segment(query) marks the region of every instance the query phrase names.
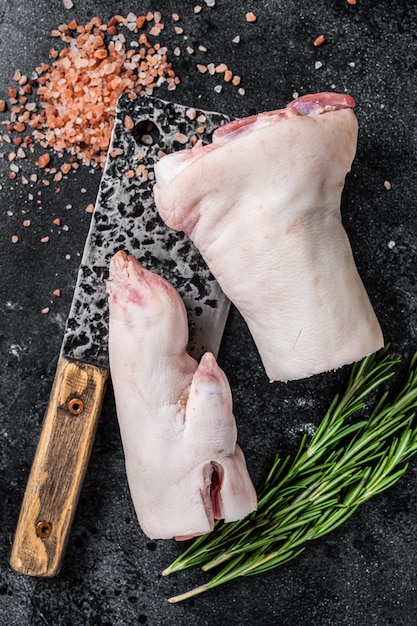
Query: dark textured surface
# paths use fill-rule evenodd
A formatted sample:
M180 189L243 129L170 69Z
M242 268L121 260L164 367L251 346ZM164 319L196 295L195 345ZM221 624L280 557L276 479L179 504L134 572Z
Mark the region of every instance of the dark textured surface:
M163 579L160 573L182 549L173 542L150 542L143 536L136 522L127 487L117 424L110 387L60 576L49 580L26 578L11 571L8 561L15 525L50 391L90 217L83 209L96 198L101 173L84 166L62 183L32 188L8 179L9 163L3 159L0 163L1 232L0 335L1 376L0 393L0 621L15 626L177 624L197 625L246 624L381 626L392 624L406 626L416 623L417 458L397 486L367 504L339 530L309 546L302 556L272 573L234 582L179 606L169 606L165 598L206 580L198 570ZM359 1L352 7L344 0L286 0L247 2L218 1L195 16L191 4L169 1L132 3L110 1L74 0L74 9L66 11L61 0L31 2L0 0L0 97L6 94L16 68L29 75L37 64L48 60L52 29L74 17L82 24L98 13L105 21L114 14L161 9L166 26L160 38L167 46L182 84L172 93L161 87L154 95L183 104L240 116L285 105L294 95L323 90L349 91L356 99L360 129L358 151L343 197L343 216L358 267L392 349L408 358L417 347L416 256L416 99L417 7L414 1ZM347 371L285 385L268 384L248 333L238 314L232 309L219 357L233 387L240 442L256 485L261 480L276 450L294 451L309 424L317 424L334 392L343 384ZM198 73L195 64L226 62L242 79L245 96L217 77ZM179 12L184 34L174 33L171 12ZM244 16L250 9L258 15L256 24L247 24ZM311 42L324 32L327 44L316 49ZM28 173L36 170L33 156L24 167ZM11 244L11 235L19 234L20 244ZM183 52L178 58L171 53L177 45ZM62 228L52 225L55 217L61 217ZM61 288L62 298L52 297L55 288ZM190 42L195 50L193 56L185 51ZM51 236L48 245L39 241L44 235ZM22 226L23 219L31 219L30 229ZM51 307L48 316L40 312L44 306ZM222 83L221 94L213 88Z

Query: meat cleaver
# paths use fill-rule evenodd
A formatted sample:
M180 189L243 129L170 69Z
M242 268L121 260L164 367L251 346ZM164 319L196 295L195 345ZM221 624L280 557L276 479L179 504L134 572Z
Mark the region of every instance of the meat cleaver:
M108 311L105 287L110 259L121 248L132 254L146 267L165 277L181 294L188 312L190 331L189 351L197 360L207 349L217 354L227 317L230 304L194 246L184 234L172 231L166 227L156 212L152 195L153 164L165 153L192 146L198 139L207 141L215 128L230 120L220 113L192 109L158 99L126 93L118 101L112 138L85 247L63 340L55 378L40 437L22 504L9 563L13 569L26 575L51 577L59 572L89 459L109 373L108 354Z

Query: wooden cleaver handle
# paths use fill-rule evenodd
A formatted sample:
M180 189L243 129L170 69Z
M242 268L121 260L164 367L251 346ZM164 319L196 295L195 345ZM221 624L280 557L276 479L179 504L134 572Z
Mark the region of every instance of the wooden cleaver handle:
M60 357L50 399L20 512L10 559L11 567L18 572L28 575L50 577L59 572L89 459L103 400L108 373L106 368Z

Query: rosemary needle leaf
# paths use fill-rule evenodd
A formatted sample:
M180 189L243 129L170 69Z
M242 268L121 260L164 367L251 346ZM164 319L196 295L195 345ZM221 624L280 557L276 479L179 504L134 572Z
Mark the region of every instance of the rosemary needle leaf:
M322 421L310 441L305 434L293 460L276 455L270 471L258 492L258 509L241 521L226 524L218 522L211 534L197 538L162 574L166 575L193 566L201 566L204 571L220 568L206 584L169 599L169 602L179 602L239 577L265 572L291 560L304 550L308 542L329 533L347 520L361 504L395 484L406 471L408 461L417 451L417 353L412 357L407 375L400 389L392 400L387 390L383 390L368 418L362 415L360 420L352 421L356 413L365 411L372 393L381 388L394 374L393 368L401 359L389 355L387 346L352 366L344 392L334 398Z

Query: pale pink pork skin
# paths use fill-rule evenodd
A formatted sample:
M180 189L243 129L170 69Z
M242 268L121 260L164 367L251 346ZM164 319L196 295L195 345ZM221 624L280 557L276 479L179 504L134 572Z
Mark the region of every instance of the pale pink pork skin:
M285 109L264 113L230 123L214 131L211 145L200 145L165 156L156 164L154 194L160 216L170 228L186 232L198 248L223 290L244 317L258 349L269 379L285 381L304 378L354 362L382 347L383 339L381 328L355 265L349 241L341 221L341 194L356 151L358 124L353 110L355 103L351 96L334 93L321 93L301 97L289 103Z
M256 493L250 478L242 451L236 443L237 430L232 408L231 390L225 375L210 352L203 355L199 364L186 351L188 340L188 324L186 311L181 297L171 284L156 274L147 270L131 256L120 250L111 260L108 285L110 317L109 322L109 347L110 369L130 491L141 529L149 537L155 539L185 539L210 532L216 519L223 519L227 522L241 519L256 509L257 503Z

